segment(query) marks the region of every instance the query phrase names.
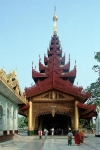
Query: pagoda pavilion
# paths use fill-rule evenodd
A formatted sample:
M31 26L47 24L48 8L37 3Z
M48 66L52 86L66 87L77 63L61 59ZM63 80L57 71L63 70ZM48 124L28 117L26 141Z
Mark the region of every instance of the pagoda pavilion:
M47 55L48 56L44 55L44 64L41 63L41 59L39 59L39 72L35 70L35 69L32 64L32 77L35 83L36 84L28 88L25 88L25 93L27 100L28 98L28 103L23 106L19 108L19 113L27 116L28 118L28 131L29 135L33 135L33 133L37 133L37 132L40 127L43 131L43 129L46 128L50 131L50 130L53 126L56 134L60 134L62 130L65 134L67 133L69 128L73 130L78 130L79 128L79 120L84 118L89 120L94 116L96 116L96 106L95 104L91 105L85 104L86 100L92 95L90 93L86 93L84 92L82 87L75 86L74 83L76 76L76 62L73 70L70 70L70 55L67 63L65 63L65 55L66 54L62 55L62 49L60 43L59 37L57 35L57 17L56 13L54 13L53 20L54 24L54 28L53 35L50 42L49 48L47 51Z

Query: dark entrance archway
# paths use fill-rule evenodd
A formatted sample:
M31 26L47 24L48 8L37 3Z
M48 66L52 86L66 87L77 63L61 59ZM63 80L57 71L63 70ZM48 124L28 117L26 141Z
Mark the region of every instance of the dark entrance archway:
M42 127L42 130L44 130L44 128L48 129L50 135L51 133L51 128L55 127L54 128L55 132L54 133L55 135L59 135L63 134L63 135L67 134L69 126L70 128L71 126L71 117L70 117L66 115L59 114L55 114L55 115L53 118L51 114L48 114L44 115L39 116L39 119L38 117L39 123L38 121L39 124L37 125Z

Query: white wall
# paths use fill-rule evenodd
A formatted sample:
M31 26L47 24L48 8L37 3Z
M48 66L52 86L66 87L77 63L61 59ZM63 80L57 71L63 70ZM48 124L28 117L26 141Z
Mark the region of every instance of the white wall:
M0 104L3 108L3 112L2 119L0 119L0 131L7 130L18 130L18 105L14 103L8 99L4 97L4 96L0 94Z

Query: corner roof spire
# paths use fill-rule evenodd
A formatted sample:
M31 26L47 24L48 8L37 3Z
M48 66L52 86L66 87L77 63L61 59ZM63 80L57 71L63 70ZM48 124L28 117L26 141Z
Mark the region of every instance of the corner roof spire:
M56 14L56 6L54 9L54 17L53 15L54 26L53 30L54 30L53 34L56 35L57 35L57 28L56 23L58 19L57 15Z

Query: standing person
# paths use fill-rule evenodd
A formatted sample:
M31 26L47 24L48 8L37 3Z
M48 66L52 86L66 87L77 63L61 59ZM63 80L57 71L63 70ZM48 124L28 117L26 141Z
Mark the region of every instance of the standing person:
M80 138L80 143L84 143L84 133L81 129L79 132Z
M73 134L71 130L69 131L67 137L68 135L68 145L72 145L72 140Z
M64 133L63 130L62 128L61 135L65 134Z
M80 137L79 130L77 131L76 132L74 136L75 144L77 144L77 146L80 145Z
M54 134L54 128L52 128L51 131L52 137Z
M42 137L42 132L41 128L38 132L39 138L40 140Z
M46 129L44 129L45 139L47 138L48 134L48 130Z
M93 127L92 129L91 127L92 133L94 133Z

